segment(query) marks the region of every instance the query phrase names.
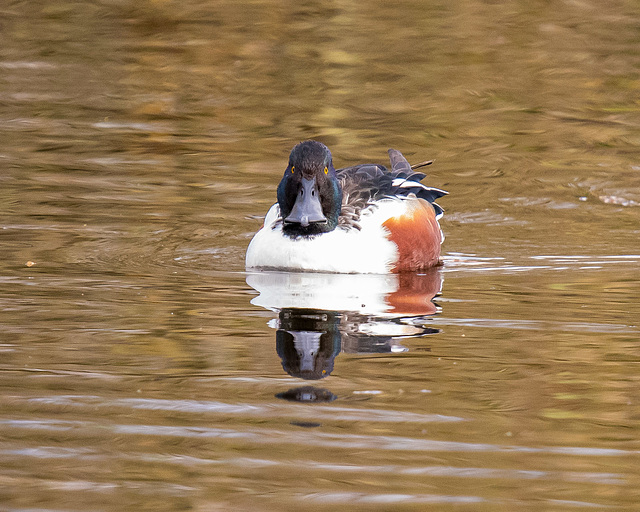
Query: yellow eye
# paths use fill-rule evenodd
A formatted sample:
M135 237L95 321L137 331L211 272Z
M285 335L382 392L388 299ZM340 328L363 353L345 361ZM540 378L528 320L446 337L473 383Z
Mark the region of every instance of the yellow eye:
M328 174L328 167L325 167L324 169L324 173L327 174Z
M295 168L293 165L291 168L291 172L294 173Z

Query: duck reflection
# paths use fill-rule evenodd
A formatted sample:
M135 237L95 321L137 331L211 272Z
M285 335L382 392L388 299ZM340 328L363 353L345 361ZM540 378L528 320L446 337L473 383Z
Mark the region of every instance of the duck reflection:
M329 375L333 369L335 357L341 352L341 335L339 330L340 316L338 312L307 309L284 308L279 314L279 327L276 334L276 350L282 361L283 369L290 375L308 380L317 380Z
M252 273L247 276L247 283L260 294L250 302L278 313L278 317L269 323L276 329L276 350L281 359L283 368L289 375L307 380L320 380L331 374L336 356L342 351L349 353L391 353L408 351L401 343L402 339L436 333L440 330L428 326L430 316L440 310L433 300L442 288L442 273L438 268L421 274L355 275L268 272ZM331 392L306 386L281 393L278 398L301 401L326 401Z
M335 394L325 389L312 386L303 386L301 387L293 388L284 392L276 394L276 397L287 401L304 402L329 402L334 400L337 398Z

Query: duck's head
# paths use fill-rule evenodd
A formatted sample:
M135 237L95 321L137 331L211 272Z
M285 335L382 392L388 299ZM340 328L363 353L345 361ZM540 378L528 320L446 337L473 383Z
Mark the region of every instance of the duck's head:
M341 210L342 192L332 161L332 154L325 145L317 141L309 140L297 144L291 152L288 165L277 190L277 197L283 222L283 231L290 236L307 236L319 234L331 231L336 228Z

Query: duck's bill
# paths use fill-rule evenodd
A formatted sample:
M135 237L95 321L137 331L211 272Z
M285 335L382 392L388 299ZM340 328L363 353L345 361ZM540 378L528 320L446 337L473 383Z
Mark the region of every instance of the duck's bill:
M323 213L315 178L310 179L302 178L301 186L290 214L284 219L284 223L299 224L304 227L311 225L309 224L327 222L327 219Z

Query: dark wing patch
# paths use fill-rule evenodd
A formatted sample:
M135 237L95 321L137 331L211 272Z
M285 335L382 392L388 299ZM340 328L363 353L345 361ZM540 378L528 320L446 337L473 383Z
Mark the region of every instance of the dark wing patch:
M339 225L359 228L358 223L361 211L375 201L387 197L405 197L412 194L433 204L437 217L442 215L443 209L433 201L447 194L447 192L436 188L424 186L420 181L427 176L423 173L414 171L404 156L398 150L390 149L391 170L380 164L364 164L343 168L336 171L337 177L342 187L343 195L342 209L339 221ZM432 162L423 162L413 167L422 167Z

